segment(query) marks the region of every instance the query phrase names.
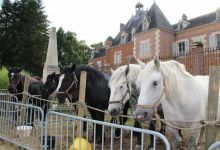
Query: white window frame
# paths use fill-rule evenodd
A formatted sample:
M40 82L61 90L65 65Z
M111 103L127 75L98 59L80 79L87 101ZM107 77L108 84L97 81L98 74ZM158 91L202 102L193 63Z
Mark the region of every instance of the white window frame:
M206 35L204 34L202 35L195 36L191 38L193 42L201 42L204 46L205 42L205 39Z
M220 47L220 43L218 46L218 42L217 35L220 35L220 31L216 32L215 32L209 35L209 48L212 49L219 48Z
M102 64L101 60L97 61L96 62L97 67L100 71L101 70Z
M149 53L149 48L150 40L149 39L145 39L147 40L140 41L140 55L139 53L140 57L144 57L148 55Z
M121 51L118 51L114 53L114 64L116 65L120 65L121 63L121 59L122 55ZM118 57L117 58L117 56L118 56Z
M173 43L173 54L176 55L176 54L178 55L181 54L179 55L184 55L189 53L189 40L187 39L182 39L184 40L179 40ZM183 43L184 43L184 49L181 53L180 49L180 45L178 44Z
M149 28L149 24L150 24L146 17L145 17L142 22L142 31L147 30Z

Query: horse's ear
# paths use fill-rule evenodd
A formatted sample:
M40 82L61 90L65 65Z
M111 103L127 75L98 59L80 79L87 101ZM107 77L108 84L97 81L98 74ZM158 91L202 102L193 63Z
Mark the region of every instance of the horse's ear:
M128 63L125 71L125 76L127 76L130 70L130 67Z
M160 61L158 57L155 57L154 59L154 63L157 69L161 68L160 67Z
M112 75L114 71L111 67L110 70L110 74Z
M76 68L75 62L73 65L72 63L71 70L73 72L74 72Z
M20 67L19 68L18 66L17 70L19 73L24 69Z
M52 74L53 79L55 77L56 73L54 71Z
M136 58L136 60L140 66L142 70L145 68L146 64L140 60Z

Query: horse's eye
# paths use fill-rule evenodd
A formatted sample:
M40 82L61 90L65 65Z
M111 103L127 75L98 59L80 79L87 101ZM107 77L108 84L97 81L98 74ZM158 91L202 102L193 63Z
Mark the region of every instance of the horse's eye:
M124 87L122 85L118 88L122 89Z
M158 81L154 81L153 84L153 86L156 86L160 83Z

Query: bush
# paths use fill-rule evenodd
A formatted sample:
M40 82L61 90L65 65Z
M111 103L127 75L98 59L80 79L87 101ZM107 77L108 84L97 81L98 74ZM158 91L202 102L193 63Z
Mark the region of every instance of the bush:
M0 69L0 89L7 89L8 85L8 70L4 67L3 66L1 71Z
M2 67L2 70L0 70L0 89L7 89L9 81L8 76L8 71L6 67ZM22 71L22 75L29 76L30 78L31 74L31 73L27 71Z

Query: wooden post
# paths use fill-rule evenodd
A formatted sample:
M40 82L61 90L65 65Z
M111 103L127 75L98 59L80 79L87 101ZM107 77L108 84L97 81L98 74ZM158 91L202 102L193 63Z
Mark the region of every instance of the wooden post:
M22 102L23 104L27 104L28 102L27 103L28 99L28 95L25 93L28 93L28 91L30 79L28 76L25 76L24 86L22 98ZM25 107L21 107L21 124L23 124L23 122L25 119L26 112L26 108Z
M220 74L220 66L211 66L209 72L209 89L208 98L207 115L207 120L210 121L216 121L217 117L218 103L219 96L219 92ZM216 136L218 131L216 126L211 125L207 125L209 126L206 126L205 137L205 149L209 149L207 148L216 141Z
M82 104L86 103L85 102L86 84L87 71L86 73L86 71L82 71L80 77L80 82L79 97L79 102ZM83 123L81 123L81 131L80 128L80 121L77 121L77 134L76 132L77 137L80 137L80 134L82 137L82 133ZM84 117L84 110L85 110L83 106L79 106L78 109L78 116L80 117Z

